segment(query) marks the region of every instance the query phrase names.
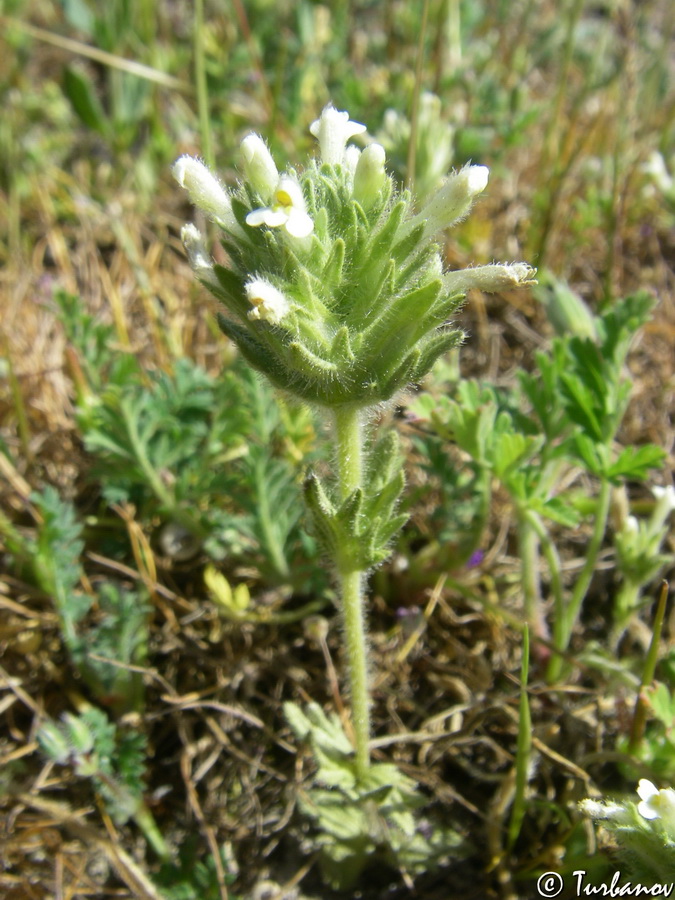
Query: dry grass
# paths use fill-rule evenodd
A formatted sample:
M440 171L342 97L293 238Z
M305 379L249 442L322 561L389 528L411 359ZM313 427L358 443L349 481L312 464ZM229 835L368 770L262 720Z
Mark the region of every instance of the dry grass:
M530 695L537 762L531 792L551 807L527 822L514 856L505 854L503 837L514 789L513 770L518 721L520 647L517 567L506 507L497 497L484 566L455 581L431 572L414 584L393 562L375 578L370 611L374 663L375 757L392 760L424 786L432 809L467 833L476 850L455 868L421 879L414 894L404 887L386 888L390 877L373 874L361 897L518 897L520 890L512 875L532 869L558 869L566 830L559 820L577 799L618 784L614 744L626 732L635 699L631 692L576 664L566 684L545 687L536 657ZM132 180L88 133L69 131L70 153L31 170L0 199L0 215L7 223L0 286L0 347L9 365L0 384L0 434L16 464L3 462L0 509L25 528L35 523L28 498L31 488L53 483L85 513L95 500L86 476L89 466L74 420L66 342L50 298L56 285L79 295L85 308L113 322L119 344L138 354L148 368L165 368L187 353L215 374L228 350L213 328L211 302L193 282L176 235L190 214L161 170L155 187L140 202ZM158 557L141 569L89 553L87 577L146 582L154 604L145 711L140 725L150 737L148 802L168 841L177 845L198 832L203 846L231 845L240 864L242 895L268 873L288 890L298 883L309 896L329 898L303 849L303 824L295 809L298 789L311 770L311 758L297 750L281 715L282 700L311 698L333 709L337 699L330 672L343 668L339 630L332 616L325 649L300 624L284 627L227 624L203 598L200 561L174 566ZM116 828L85 782L44 762L36 751L35 732L40 720L86 702L82 687L67 660L51 600L17 578L9 567L0 581L0 766L13 774L0 801L0 892L6 899L159 897L144 871L153 865L133 827ZM625 443L655 442L666 449L671 470L675 445L673 354L675 315L672 219L640 191L639 164L656 128L623 116L619 92L600 109L591 103L563 112L551 141L564 140L559 190L547 240L547 263L596 306L609 282L614 297L645 287L659 298L654 318L634 345L628 364L635 390L621 437ZM505 257L529 259L534 195L545 177L546 132L534 130L528 144L506 152L485 203L447 250L451 265ZM542 311L526 291L506 296L472 296L460 318L470 337L462 355L463 372L507 383L549 336ZM611 256L604 219L583 228L572 208L588 187L583 161L602 157L619 132L627 149L616 197ZM606 553L587 606L583 639L602 636L613 586L612 558ZM35 86L59 73L66 51L38 44L21 79ZM402 606L423 610L413 639L393 611ZM567 575L581 563L585 537L581 532L565 550ZM542 98L551 97L550 72L531 72ZM154 555L144 524L127 523ZM424 509L415 515L424 545ZM626 74L628 91L639 73ZM19 102L11 113L21 127ZM664 640L673 641L672 621Z

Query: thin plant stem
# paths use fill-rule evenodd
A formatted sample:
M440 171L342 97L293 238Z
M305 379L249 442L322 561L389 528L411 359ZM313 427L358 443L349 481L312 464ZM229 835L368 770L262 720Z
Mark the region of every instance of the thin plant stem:
M202 153L207 166L213 167L214 162L212 149L208 91L204 52L204 19L203 0L195 0L194 9L194 53L195 75Z
M555 545L551 538L549 533L538 515L530 511L528 515L528 520L536 535L548 567L550 578L550 589L553 595L554 605L556 612L556 622L564 620L565 609L561 573L561 562Z
M420 27L417 51L415 78L411 108L411 126L406 167L406 187L412 191L414 188L419 119L419 102L422 79L422 65L424 57L424 47L428 19L429 1L425 0L422 11L422 19Z
M611 500L611 483L606 479L602 479L596 507L594 527L589 543L585 562L573 588L572 594L554 634L554 647L563 653L567 648L584 600L588 591L595 569L599 552L605 535ZM559 678L563 659L562 655L556 654L551 658L547 673L547 680L551 683Z
M532 745L531 715L527 690L529 673L529 630L527 625L523 632L523 645L521 669L521 689L519 709L519 721L515 769L515 791L511 817L508 829L507 845L510 851L515 844L521 829L526 810L526 799L525 795L529 776Z
M644 690L652 683L659 654L659 645L663 627L669 586L667 581L662 581L661 590L653 624L652 637L646 660L639 691L636 700L628 747L628 753L635 754L638 749L644 736L648 707L648 703Z
M369 752L370 722L367 645L364 609L364 593L365 573L348 559L341 559L338 565L338 571L347 656L350 692L355 745L355 756L357 776L362 779L367 773L370 763ZM363 425L361 411L355 408L348 407L334 410L334 418L338 460L338 473L340 496L344 500L355 490L361 486L363 473Z
M526 620L534 627L540 614L541 598L539 576L539 540L535 530L526 513L518 511L518 543L521 562L521 583L523 594L524 611Z

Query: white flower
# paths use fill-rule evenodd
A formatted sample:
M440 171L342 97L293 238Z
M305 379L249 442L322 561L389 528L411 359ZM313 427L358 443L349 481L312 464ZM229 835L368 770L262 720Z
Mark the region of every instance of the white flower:
M354 174L354 197L366 210L370 208L377 198L381 191L386 179L386 175L384 167L385 157L385 150L380 144L372 143L361 152Z
M626 535L637 535L640 530L639 521L634 515L627 515L621 528L621 532Z
M272 228L283 227L290 236L297 238L306 238L313 230L314 224L306 210L306 206L301 187L297 181L288 175L282 175L274 192L270 206L257 209L250 212L246 217L247 224L253 227L259 227L265 225Z
M655 785L646 779L641 779L636 790L642 801L638 804L638 813L644 818L649 820L662 819L672 822L675 818L675 790L669 788L658 790Z
M337 110L329 103L323 110L319 119L310 124L310 132L319 142L322 162L332 165L342 164L344 158L347 141L352 137L366 131L366 126L356 122L350 121L348 112Z
M206 248L203 235L193 224L186 224L181 230L181 239L187 254L189 264L199 279L215 287L220 286L214 271L213 264Z
M290 310L290 304L285 295L270 283L260 278L254 278L245 285L246 296L253 307L248 314L248 318L252 320L263 320L277 325Z
M172 168L172 172L179 185L187 190L193 204L204 211L211 219L231 233L239 234L243 233L234 215L230 197L217 178L202 161L184 154L175 162Z
M279 180L278 170L271 154L263 139L256 134L249 134L242 140L240 147L244 164L244 171L246 179L266 202L272 197Z
M476 198L488 185L489 169L484 166L473 166L469 165L450 176L417 216L410 221L413 226L421 222L425 223L425 235L430 236L456 223L468 214Z
M495 264L460 270L448 273L443 277L444 287L449 291L463 293L470 289L475 288L488 292L495 292L530 283L537 271L524 263L512 263L510 264Z
M657 486L652 486L652 492L658 504L663 506L667 515L675 509L675 486L669 485L665 487Z

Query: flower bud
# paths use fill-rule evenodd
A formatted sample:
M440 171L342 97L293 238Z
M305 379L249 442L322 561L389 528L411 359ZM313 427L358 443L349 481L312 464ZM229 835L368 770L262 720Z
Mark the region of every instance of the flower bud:
M181 239L187 254L189 263L196 276L202 281L214 287L218 287L219 283L213 269L213 265L206 249L203 234L190 222L181 229Z
M537 299L541 302L545 309L547 317L557 335L563 337L571 334L583 338L595 340L597 336L595 319L588 307L580 297L562 280L555 278L550 272L543 272L539 279L539 285L534 292Z
M94 748L94 736L88 724L81 718L69 713L63 715L63 720L67 727L71 745L75 753L79 755L84 755L90 753Z
M432 236L457 222L468 214L476 198L488 185L489 169L484 166L466 166L458 172L451 175L437 193L412 221L413 226L425 221L425 236Z
M464 293L474 288L490 293L508 289L532 282L536 271L525 263L514 263L510 264L496 264L461 270L446 274L443 279L444 287L451 292Z
M193 204L204 211L209 217L226 230L234 234L243 235L243 231L237 222L233 212L230 196L207 166L197 159L184 154L175 162L172 168L172 172L179 185L187 190Z
M271 197L279 180L278 170L271 154L263 139L256 134L250 134L242 140L240 147L243 159L245 178L266 203Z
M323 110L319 119L313 122L310 127L310 131L319 141L322 162L332 165L342 164L344 157L347 141L352 137L366 131L366 126L349 120L349 112L337 110L329 103Z
M380 193L385 183L387 176L384 168L385 156L384 148L379 144L373 143L364 149L360 156L355 170L353 196L366 211L373 205Z
M55 762L63 764L68 760L71 754L72 750L71 744L61 728L54 721L47 721L40 728L37 735L38 741L45 755Z
M248 314L248 318L252 320L264 320L277 325L290 310L290 304L286 297L273 285L263 279L250 280L245 286L245 291L248 299L253 307Z

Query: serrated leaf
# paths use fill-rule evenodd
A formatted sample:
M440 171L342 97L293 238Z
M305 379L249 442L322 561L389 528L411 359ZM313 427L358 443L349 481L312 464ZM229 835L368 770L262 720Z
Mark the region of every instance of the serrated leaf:
M647 479L650 469L661 467L665 457L664 449L652 444L638 447L627 447L623 449L617 458L608 468L606 474L609 479L614 481L619 479L640 480Z
M489 460L496 475L503 479L511 469L521 465L535 454L541 445L543 439L526 436L519 432L497 433L494 438L494 442L489 455ZM501 414L500 418L504 418L505 414Z
M530 499L529 503L532 510L563 526L571 528L577 525L579 521L579 513L563 500L559 497L553 497L546 500L539 500L538 498Z

